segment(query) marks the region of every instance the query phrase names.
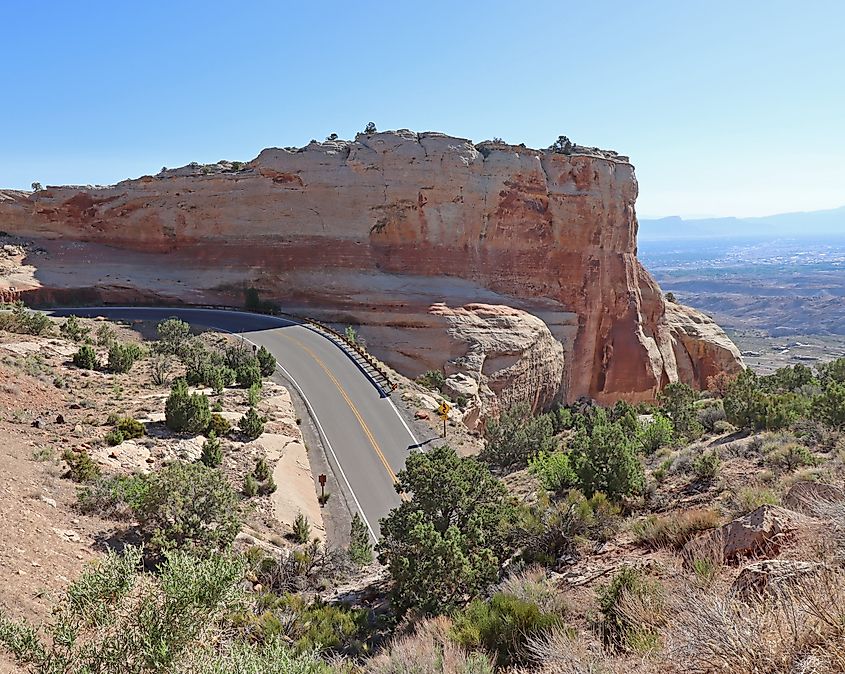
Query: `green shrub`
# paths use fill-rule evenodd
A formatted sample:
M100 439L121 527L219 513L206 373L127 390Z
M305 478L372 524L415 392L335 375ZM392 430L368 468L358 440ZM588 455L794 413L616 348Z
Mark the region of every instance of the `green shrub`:
M98 360L94 348L90 345L84 343L74 355L72 359L74 365L79 368L86 369L96 369L98 365Z
M818 366L817 369L821 382L825 384L832 381L837 382L841 384L845 384L845 356L832 361Z
M723 405L721 401L715 401L715 404L711 404L703 408L698 410L698 418L699 422L706 432L711 433L715 432L717 424L726 420L726 414Z
M532 417L528 405L521 404L501 414L498 420L489 420L486 427L487 442L479 457L483 461L493 466L503 469L523 468L527 466L530 459L541 453L550 453L555 449L554 426L551 415L547 414Z
M685 437L689 442L698 438L704 433L702 427L699 422L695 408L695 404L698 396L692 388L685 384L679 383L671 383L664 388L659 397L663 411L672 423L675 437Z
M247 400L250 407L256 407L258 404L260 399L261 385L260 383L256 384L253 384L249 387L248 392Z
M269 377L275 373L277 362L275 357L262 345L257 352L257 358L260 370L262 376Z
M125 439L136 439L142 437L146 434L146 429L143 423L131 417L124 418L120 418L116 423L116 429L122 434Z
M212 430L203 444L200 459L201 463L210 468L216 468L220 466L222 462L223 455L221 443L217 437L213 430Z
M645 485L644 471L638 456L639 443L631 434L627 434L618 423L608 422L600 410L591 432L581 428L572 439L570 446L575 459L575 468L582 491L588 496L600 491L615 500L622 497L641 493Z
M13 304L11 313L0 312L0 328L12 332L21 334L42 335L46 335L52 333L53 329L52 323L46 314L36 311L31 311L21 302L17 302Z
M270 495L274 493L277 489L277 485L272 475L270 475L259 487L259 492L263 495Z
M764 505L777 505L781 502L777 494L770 489L763 487L757 487L753 486L740 489L736 497L738 506L742 514L746 514L751 512Z
M392 602L400 614L412 608L424 613L435 614L452 610L474 597L496 580L503 564L511 552L507 526L515 512L504 485L493 477L486 465L472 458L459 457L451 448L442 445L426 452L412 452L407 458L405 468L398 474L397 491L407 497L381 521L382 538L378 545L379 561L387 566L393 583Z
M557 492L576 486L578 478L571 464L570 456L567 452L557 451L552 453L540 452L529 462L529 470L537 476L542 486L547 490Z
M270 477L271 473L270 469L264 457L260 457L260 458L256 460L255 466L253 471L253 475L257 480L262 481L266 480Z
M720 523L720 516L718 512L711 510L687 510L669 515L651 515L633 525L632 530L636 541L652 549L667 548L682 549L684 545L702 532L716 528Z
M420 385L435 391L440 391L445 383L445 374L440 370L429 370L416 378L416 382Z
M497 593L489 600L475 599L460 613L455 617L452 635L457 642L469 650L483 649L495 656L497 666L502 668L517 665L527 664L529 660L527 645L529 640L560 625L561 621L559 616L541 611L537 605L509 594Z
M86 341L90 333L90 329L81 325L77 317L71 314L61 326L59 331L61 336L66 339L76 342Z
M353 516L351 524L350 535L350 540L348 551L351 560L356 564L360 566L368 564L373 561L373 548L371 543L369 530L360 515L356 512Z
M641 606L649 607L653 612L659 615L662 610L663 594L658 584L647 579L642 572L632 567L624 566L614 577L609 584L600 586L596 593L603 618L601 625L602 636L606 646L615 652L629 648L640 650L637 646L655 642L658 636L650 626L639 624L624 610L624 600L630 598L638 601Z
M179 355L183 346L190 336L190 325L176 317L172 317L159 322L156 327L158 338L155 349L158 353L172 355Z
M233 541L241 527L238 497L222 474L199 463L174 462L149 477L149 485L136 509L139 527L147 542L148 549L160 553L177 548L187 550L199 555L207 555L225 548Z
M238 368L235 372L238 385L245 388L250 388L254 386L261 386L262 378L260 367L257 359L254 358L249 361Z
M699 479L707 481L712 481L717 477L721 462L717 450L711 450L700 453L693 461L692 468L694 475Z
M836 429L845 430L845 384L836 380L831 377L825 385L822 393L814 398L812 402L812 416L826 425ZM841 359L844 363L845 359Z
M301 511L297 513L293 526L293 536L295 541L300 544L309 543L311 528L308 518Z
M253 475L250 473L245 476L242 490L244 495L248 498L255 497L258 493L258 483Z
M186 380L179 378L175 380L165 406L166 426L173 431L197 434L205 432L211 421L211 415L207 396L200 394L189 394Z
M264 431L264 424L266 419L260 416L253 407L250 407L246 414L240 419L238 426L241 431L248 440L256 440Z
M148 488L148 475L136 475L134 476L116 476L99 478L93 486L80 488L78 492L78 501L80 510L86 514L95 514L105 518L121 520L131 520L144 497Z
M765 463L769 466L785 471L792 471L802 467L814 466L818 463L817 459L808 448L796 443L788 443L773 449L765 456Z
M722 435L732 433L736 431L736 429L731 423L726 420L716 421L713 426L713 432L718 435Z
M128 343L124 344L117 342L113 342L109 349L107 369L111 372L116 373L126 373L130 371L134 364L142 356L142 349L136 344Z
M123 442L125 438L123 433L118 429L114 429L107 433L104 439L106 443L110 446L115 446L119 445Z
M219 669L220 656L209 659L203 645L224 641L224 618L236 608L242 597L240 587L244 571L242 563L229 557L216 556L201 560L182 554L169 554L154 574L141 572L141 552L129 546L119 555L112 552L88 566L82 576L70 585L44 626L36 627L25 621L16 622L0 612L0 641L23 668L36 674L98 672L102 674L186 672L201 674L248 671L239 667L256 659L247 653L261 653L254 647L242 647L237 668ZM290 669L285 672L317 673L325 670L309 669Z
M83 450L77 452L71 449L66 449L62 455L62 459L67 463L69 470L69 476L73 481L82 483L91 482L100 476L101 472L99 467L91 458L88 452Z
M655 414L650 421L640 422L637 429L637 438L643 449L646 454L651 454L664 447L670 445L673 440L673 426L671 421L666 417L660 414Z
M110 347L113 342L116 341L116 333L113 327L107 323L103 323L98 328L96 332L98 346L103 347Z
M230 422L217 412L213 412L211 415L207 431L209 433L214 433L219 438L226 437L231 431L231 426Z

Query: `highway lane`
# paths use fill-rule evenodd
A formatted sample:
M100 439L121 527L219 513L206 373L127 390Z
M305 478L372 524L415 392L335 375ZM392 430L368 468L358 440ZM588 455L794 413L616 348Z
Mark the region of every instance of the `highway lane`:
M193 325L237 334L255 344L266 347L277 359L280 373L298 389L312 415L339 483L344 484L354 505L359 509L374 538L378 537L378 521L400 502L393 486L396 474L402 469L410 447L419 443L390 399L381 397L373 384L338 346L314 330L286 319L242 312L185 308L95 307L54 310L53 315L103 316L115 320L160 320L175 316Z

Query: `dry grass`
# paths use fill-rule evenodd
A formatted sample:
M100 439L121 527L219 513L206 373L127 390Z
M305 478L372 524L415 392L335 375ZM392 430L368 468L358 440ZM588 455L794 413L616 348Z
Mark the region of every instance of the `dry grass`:
M365 670L366 674L493 674L493 664L487 656L477 653L469 654L449 639L451 621L446 618L437 618L421 623L414 633L394 639L384 651L367 662Z
M539 666L539 674L645 674L666 671L660 669L657 663L646 658L634 658L623 656L611 656L602 648L599 642L580 635L574 636L566 630L556 630L546 635L529 640L528 648L532 658Z
M652 549L668 548L681 549L688 542L701 533L715 528L720 525L720 515L717 511L700 509L686 511L660 516L653 515L633 525L632 532L637 542Z
M746 603L706 593L690 590L676 594L672 599L668 624L666 658L676 667L691 674L710 674L714 672L731 672L735 674L757 674L767 672L838 672L845 668L845 575L836 569L827 571L799 581L770 596ZM813 669L820 661L825 668Z

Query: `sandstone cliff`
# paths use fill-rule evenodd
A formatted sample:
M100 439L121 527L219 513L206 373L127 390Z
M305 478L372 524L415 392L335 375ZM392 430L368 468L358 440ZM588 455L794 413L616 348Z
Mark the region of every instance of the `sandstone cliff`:
M615 153L577 146L570 155L490 142L478 144L441 134L403 131L357 136L354 141L314 142L301 149L266 149L249 164L191 165L107 187L49 187L36 193L0 192L0 230L33 240L43 254L24 259L26 269L5 284L36 299L151 299L169 301L239 303L244 285L254 285L288 310L361 325L373 353L412 376L432 366L477 368L473 353L486 348L471 339L450 339L441 352L424 348L433 328L449 327L475 303L527 312L559 342L566 358L560 383L552 381L562 355L545 340L539 351L553 359L532 384L478 382L501 396L520 391L540 407L558 395L570 400L587 394L601 401L651 399L659 387L676 379L703 386L709 373L741 368L739 353L720 329L694 310L667 309L659 288L636 259L636 181L632 164ZM526 334L542 332L536 323Z

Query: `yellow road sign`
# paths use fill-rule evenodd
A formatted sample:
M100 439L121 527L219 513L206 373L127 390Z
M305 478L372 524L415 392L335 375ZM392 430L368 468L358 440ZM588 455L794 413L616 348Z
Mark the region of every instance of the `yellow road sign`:
M438 408L437 411L440 417L446 419L451 409L451 407L447 402L443 401Z

